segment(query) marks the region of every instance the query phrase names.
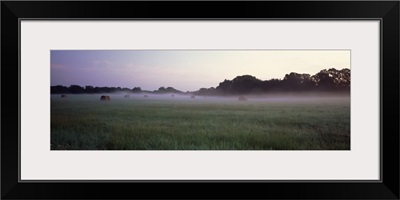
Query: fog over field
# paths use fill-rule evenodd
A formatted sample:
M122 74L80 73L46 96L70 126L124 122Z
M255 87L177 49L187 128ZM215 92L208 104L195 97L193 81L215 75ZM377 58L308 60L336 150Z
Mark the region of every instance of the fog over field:
M213 96L197 96L193 98L189 95L165 94L148 94L148 98L141 94L130 94L127 99L124 93L116 94L111 92L109 101L101 101L99 96L107 94L71 94L63 98L59 95L51 95L51 150L58 150L350 150L350 96L314 95L290 95L246 96L247 100L240 102L238 96L217 97Z
M81 100L91 100L95 101L99 100L102 95L110 96L111 100L126 101L144 100L148 101L157 100L173 101L182 102L217 103L232 103L239 102L245 104L249 104L259 102L274 102L278 103L289 102L295 103L306 102L333 103L350 102L350 96L346 94L317 93L297 94L278 93L265 95L239 95L215 96L199 96L188 94L177 94L173 93L161 94L157 94L143 93L139 94L125 93L122 92L118 93L90 94L68 94L68 98L77 98ZM52 99L57 99L61 96L57 94L52 94ZM237 99L241 96L246 97L246 101L240 101ZM125 95L129 95L129 97L125 97Z

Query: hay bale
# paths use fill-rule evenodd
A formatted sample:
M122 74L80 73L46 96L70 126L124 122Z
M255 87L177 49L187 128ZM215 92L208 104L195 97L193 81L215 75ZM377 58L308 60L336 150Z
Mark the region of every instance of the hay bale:
M129 95L125 95L124 98L129 98L131 96Z
M62 93L61 98L66 98L68 96L64 94L63 95Z
M104 96L104 95L100 97L100 100L103 101L110 101L110 96Z
M247 98L245 96L241 96L237 99L240 101L247 101Z

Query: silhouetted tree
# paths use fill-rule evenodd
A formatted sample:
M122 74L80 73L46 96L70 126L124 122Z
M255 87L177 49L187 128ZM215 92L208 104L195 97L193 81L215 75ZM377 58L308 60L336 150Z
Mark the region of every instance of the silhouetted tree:
M335 68L331 68L327 70L326 69L322 70L311 78L314 81L316 85L319 90L332 91L344 90L345 91L350 89L350 69L348 69L336 70Z
M92 86L85 86L85 88L84 92L87 93L95 93L95 88Z
M219 83L219 84L216 88L217 91L222 94L228 94L233 93L233 81L227 80L225 79L223 82Z
M132 92L137 93L142 92L141 88L139 87L134 87L132 90Z
M156 93L181 93L183 92L175 89L176 88L170 87L166 87L168 88L162 87L158 88L160 89L153 91Z
M66 93L70 93L68 88L66 86L58 85L56 86L51 86L51 94L59 94Z
M195 92L194 93L195 95L199 95L208 96L216 95L218 94L217 90L213 87L209 88L202 88Z
M264 92L274 92L281 91L282 89L282 81L278 79L273 79L269 80L263 81L262 86Z
M351 80L350 73L350 69L345 68L341 70L340 70L336 78L337 79L336 84L337 84L339 88L344 89L349 89L350 87Z
M284 76L282 83L283 89L287 91L303 91L312 89L315 85L313 81L311 80L311 76L308 74L300 74L292 72L293 73L287 74Z
M245 94L257 92L260 92L262 87L262 81L253 76L247 75L242 75L244 76L239 76L233 79L233 85L232 87L235 94Z
M72 85L68 88L70 92L71 93L75 94L84 93L84 88L78 85Z

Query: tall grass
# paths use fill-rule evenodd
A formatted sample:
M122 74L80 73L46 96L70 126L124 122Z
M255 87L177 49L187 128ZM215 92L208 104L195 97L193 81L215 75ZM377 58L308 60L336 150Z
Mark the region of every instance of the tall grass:
M325 101L303 102L255 101L238 102L237 100L228 99L223 101L193 100L176 100L132 98L127 99L111 97L111 102L101 102L96 95L71 95L64 99L53 96L51 102L51 150L58 150L350 150L350 101Z

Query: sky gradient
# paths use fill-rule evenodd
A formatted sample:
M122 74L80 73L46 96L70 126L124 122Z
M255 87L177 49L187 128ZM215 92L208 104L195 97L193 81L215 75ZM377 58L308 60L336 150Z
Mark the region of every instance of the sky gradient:
M339 69L350 68L350 50L298 50L294 51L282 50L278 51L260 50L51 50L51 86L62 85L66 86L75 85L85 86L89 85L93 86L124 87L130 88L139 87L143 90L156 90L160 87L171 87L183 91L193 91L203 88L216 87L221 82L227 79L231 80L237 76L244 75L251 75L263 80L268 80L274 78L282 79L285 75L291 72L314 74L323 69L334 68Z

